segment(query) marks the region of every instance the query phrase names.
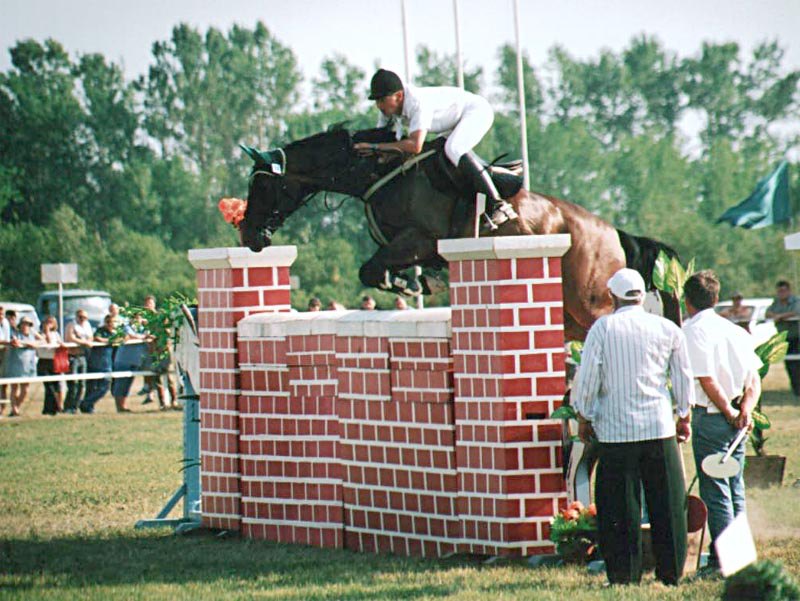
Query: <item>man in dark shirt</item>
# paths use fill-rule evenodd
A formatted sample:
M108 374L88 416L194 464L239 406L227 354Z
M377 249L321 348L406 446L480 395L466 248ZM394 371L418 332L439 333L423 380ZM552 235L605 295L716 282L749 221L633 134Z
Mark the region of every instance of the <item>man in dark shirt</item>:
M775 321L775 325L778 332L787 332L788 352L789 356L800 354L800 332L798 328L800 317L800 298L791 294L791 287L788 281L782 280L776 283L776 297L766 312L766 317ZM788 374L793 395L800 398L800 361L793 359L786 359L785 366Z

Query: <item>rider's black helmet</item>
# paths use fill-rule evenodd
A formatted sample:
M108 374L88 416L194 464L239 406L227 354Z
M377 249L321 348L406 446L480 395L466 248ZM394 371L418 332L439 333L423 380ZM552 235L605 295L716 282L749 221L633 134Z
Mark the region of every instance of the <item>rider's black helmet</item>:
M399 76L395 73L391 71L383 69L379 69L372 77L370 85L370 91L369 100L376 100L390 95L398 91L403 90L403 84Z

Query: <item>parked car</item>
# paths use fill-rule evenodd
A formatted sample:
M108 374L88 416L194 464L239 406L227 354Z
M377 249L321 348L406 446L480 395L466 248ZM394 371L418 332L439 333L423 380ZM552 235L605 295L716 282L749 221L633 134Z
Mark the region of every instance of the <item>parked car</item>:
M773 301L771 298L755 298L751 299L743 299L742 305L752 309L748 320L745 322L748 330L753 336L757 344L761 344L777 333L774 321L766 318L766 311ZM724 301L719 303L715 306L715 310L718 314L732 305L732 301Z
M74 320L75 312L79 309L85 310L93 327L97 328L102 322L112 301L109 293L104 291L90 290L63 290L63 305L64 327ZM58 290L52 290L41 293L37 301L37 310L41 319L48 315L59 316L58 304Z
M38 331L40 327L40 320L33 306L29 304L23 303L0 301L0 307L2 307L4 311L11 310L16 310L18 321L24 316L31 320L34 324L35 331Z

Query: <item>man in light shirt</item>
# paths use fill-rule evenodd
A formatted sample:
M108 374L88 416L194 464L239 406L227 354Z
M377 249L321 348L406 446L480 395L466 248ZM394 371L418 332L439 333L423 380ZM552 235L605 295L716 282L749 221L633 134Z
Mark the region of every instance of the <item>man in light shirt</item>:
M444 150L447 158L464 173L468 175L478 191L485 194L490 205L486 212L492 211L489 220L489 229L495 229L504 222L517 219L518 215L511 205L500 196L488 172L472 151L490 129L494 118L494 112L486 99L457 87L418 87L404 84L398 75L391 71L380 69L372 77L369 99L375 101L381 113L377 126L382 127L399 119L407 129L407 135L403 138L401 129L397 129L398 141L374 144L370 143L356 143L353 148L364 152L394 150L409 154L421 153L428 132L447 136Z
M70 349L70 375L84 375L87 371L87 349L91 347L94 332L85 310L79 309L75 314L75 320L66 325L64 341L70 343L76 343L76 347ZM77 412L79 405L83 399L86 388L85 380L69 380L67 384L67 393L64 404L64 413L73 414Z
M745 492L743 475L745 440L741 441L731 458L740 464L738 475L728 479L715 479L704 473L701 467L703 459L709 455L726 451L740 428L750 428L753 410L761 393L759 369L763 364L754 351L755 342L749 333L716 313L713 308L718 301L720 284L713 271L702 271L690 276L684 287L686 308L690 316L683 329L687 339L690 360L695 379L696 406L693 411L692 427L694 456L699 480L700 495L708 509L708 523L712 542L707 574L718 573L719 567L713 542L738 514L745 512Z
M595 436L599 442L599 459L595 487L599 542L610 584L639 583L642 572L641 530L641 492L643 488L650 520L657 579L669 585L677 585L682 574L687 548L687 530L685 504L685 484L678 442L688 440L690 433L690 408L695 400L685 338L679 327L664 318L646 313L642 306L645 294L644 282L639 272L621 268L608 282L615 308L614 312L597 320L588 333L571 398L578 415L580 438L587 443ZM677 405L677 425L673 414L673 402L667 383L669 377Z

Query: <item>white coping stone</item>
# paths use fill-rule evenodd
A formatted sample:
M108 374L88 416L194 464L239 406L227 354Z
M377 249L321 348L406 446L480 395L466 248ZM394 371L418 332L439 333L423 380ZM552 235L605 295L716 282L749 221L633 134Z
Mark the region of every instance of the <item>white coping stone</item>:
M564 255L571 246L571 238L569 234L555 234L551 235L527 235L500 237L445 239L438 241L438 254L449 261L485 259L533 258L540 257L559 257Z
M339 336L355 336L401 338L451 338L451 308L445 307L417 310L411 309L407 310L391 311L378 310L374 311L350 310L294 313L258 313L242 319L238 324L238 338L283 337L293 335L312 335L335 334Z
M800 250L800 231L792 234L786 235L784 238L784 245L786 250Z
M189 249L188 258L192 265L197 269L262 267L279 267L292 265L297 256L297 247L292 245L286 246L270 246L257 253L243 247L232 247L201 249Z

